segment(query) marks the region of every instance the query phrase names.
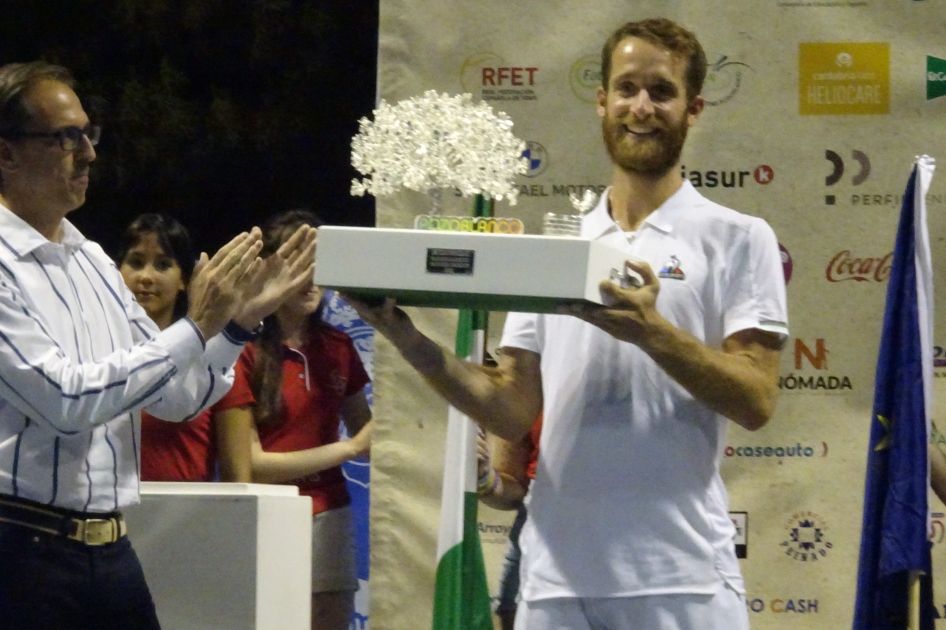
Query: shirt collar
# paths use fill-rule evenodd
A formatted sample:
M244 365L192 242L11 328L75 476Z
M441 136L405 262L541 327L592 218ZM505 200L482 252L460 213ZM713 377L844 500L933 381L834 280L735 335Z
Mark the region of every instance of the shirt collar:
M659 207L648 215L644 220L642 225L648 225L667 234L671 233L681 211L685 209L701 205L704 199L695 189L689 180L684 179L679 189ZM611 216L608 209L608 200L611 187L607 187L602 194L595 208L584 219L582 236L587 238L596 239L613 230L621 231L621 228Z
M52 243L20 217L4 206L0 204L0 242L16 256L21 258L44 246ZM60 244L68 254L80 249L87 239L72 223L62 218L63 238Z

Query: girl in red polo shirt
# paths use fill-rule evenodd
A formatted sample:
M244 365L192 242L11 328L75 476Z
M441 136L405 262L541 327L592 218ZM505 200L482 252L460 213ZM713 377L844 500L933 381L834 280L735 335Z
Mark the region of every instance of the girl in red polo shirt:
M163 421L141 412L141 480L146 481L213 481L218 475L221 481L250 482L248 457L235 458L231 456L239 447L232 441L241 439L240 434L232 432L231 411L220 407L219 402L188 422L178 423ZM163 330L185 315L188 307L186 289L195 266L196 258L189 233L183 225L170 216L150 213L137 217L127 228L121 239L116 259L125 282L149 317ZM232 397L230 405L248 404L253 399Z
M248 345L235 366L236 378L232 389L218 404L227 406L227 398L251 395L254 404L238 408L250 447L248 451L253 482L294 484L313 501L312 629L343 630L348 629L358 586L350 501L340 464L368 454L372 427L371 416L363 388L370 381L350 338L321 320L322 290L312 284L266 319L259 341ZM263 258L272 254L301 225L317 226L321 223L313 213L295 210L278 216L264 228ZM339 419L343 419L352 439L339 441Z

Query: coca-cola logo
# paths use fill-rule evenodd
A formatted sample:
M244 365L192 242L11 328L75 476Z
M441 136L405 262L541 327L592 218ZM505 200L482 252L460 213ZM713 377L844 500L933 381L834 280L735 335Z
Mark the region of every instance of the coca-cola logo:
M826 269L826 277L829 282L842 282L852 280L858 282L885 282L889 278L893 257L893 251L882 257L874 258L869 257L861 258L853 256L849 250L844 250L833 256Z

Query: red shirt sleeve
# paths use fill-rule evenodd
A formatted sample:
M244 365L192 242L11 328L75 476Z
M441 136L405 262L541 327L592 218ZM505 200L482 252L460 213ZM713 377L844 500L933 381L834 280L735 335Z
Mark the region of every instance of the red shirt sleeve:
M531 447L530 459L527 470L527 475L530 479L534 479L536 475L536 471L539 454L539 445L543 419L541 414L527 435L531 443Z
M234 382L230 390L211 408L213 412L254 404L256 401L250 387L250 380L256 356L256 349L254 345L247 344L234 366L235 376Z

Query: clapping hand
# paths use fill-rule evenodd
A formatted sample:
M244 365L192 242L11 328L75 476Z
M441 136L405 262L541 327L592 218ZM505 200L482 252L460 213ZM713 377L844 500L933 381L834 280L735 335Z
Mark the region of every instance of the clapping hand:
M311 286L314 272L317 229L303 224L293 234L275 253L263 260L249 279L244 288L241 307L234 319L239 325L248 330L255 328L260 321L272 313L290 297Z
M202 253L193 273L188 292L189 300L188 316L201 332L205 339L209 339L221 331L238 310L244 295L244 288L248 280L258 273L263 263L257 256L262 246L260 229L254 228L249 232L242 233L223 246L209 259L207 253Z

